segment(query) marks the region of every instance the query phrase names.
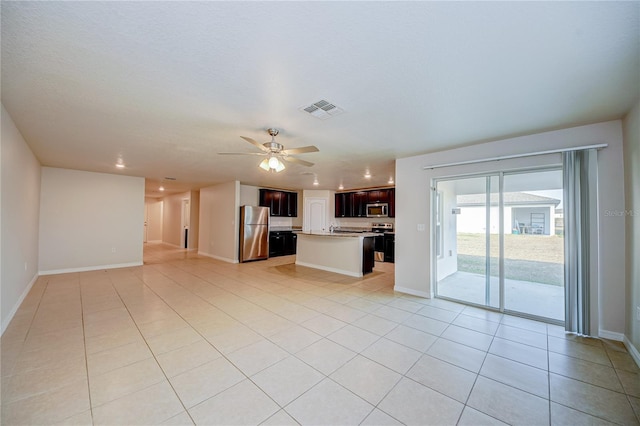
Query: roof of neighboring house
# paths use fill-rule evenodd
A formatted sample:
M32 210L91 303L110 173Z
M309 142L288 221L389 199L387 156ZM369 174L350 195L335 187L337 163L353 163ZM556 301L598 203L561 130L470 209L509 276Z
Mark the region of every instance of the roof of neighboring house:
M554 205L556 206L560 204L560 200L554 198L541 196L522 192L504 192L504 205ZM457 204L459 207L470 206L484 206L486 203L486 198L485 194L470 194L466 195L457 195ZM490 197L491 204L498 204L499 200L497 193L492 193Z

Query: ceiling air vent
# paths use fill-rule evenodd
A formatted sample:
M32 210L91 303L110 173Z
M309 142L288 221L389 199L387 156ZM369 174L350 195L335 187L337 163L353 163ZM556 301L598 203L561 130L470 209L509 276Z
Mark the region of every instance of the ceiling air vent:
M343 109L325 100L321 100L310 105L301 107L300 110L306 112L319 119L324 120L329 118L340 114L344 112Z

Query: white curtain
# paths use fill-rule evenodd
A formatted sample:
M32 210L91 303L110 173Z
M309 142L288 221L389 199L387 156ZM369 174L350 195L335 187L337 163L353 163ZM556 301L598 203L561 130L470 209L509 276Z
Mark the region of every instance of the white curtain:
M594 182L597 175L596 149L569 151L563 153L564 207L565 291L565 331L573 332L584 335L590 335L590 265L591 221L596 219L596 213L592 208L596 191L590 181Z

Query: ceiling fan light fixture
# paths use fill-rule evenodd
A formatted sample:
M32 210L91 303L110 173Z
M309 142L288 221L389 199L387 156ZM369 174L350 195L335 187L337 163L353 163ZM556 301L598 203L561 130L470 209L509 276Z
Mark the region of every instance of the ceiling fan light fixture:
M260 163L259 167L266 171L279 172L285 169L285 166L281 160L276 156L271 156L266 158Z
M266 158L260 163L259 167L266 171L269 171L270 169L269 163L269 159L267 158Z
M280 163L280 162L277 157L273 156L268 159L268 164L270 168L275 169L277 168Z

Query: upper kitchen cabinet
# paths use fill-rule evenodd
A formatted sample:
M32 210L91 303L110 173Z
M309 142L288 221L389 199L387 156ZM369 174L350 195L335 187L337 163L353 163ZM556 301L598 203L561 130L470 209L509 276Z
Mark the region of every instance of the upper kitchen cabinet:
M335 217L352 217L352 198L351 193L335 193Z
M368 193L368 202L371 203L388 203L390 197L389 193L390 189L378 189L380 190L375 190L367 191Z
M293 192L265 189L259 189L259 205L261 206L270 207L270 216L283 217L297 217L297 199L298 193Z
M365 191L361 191L353 193L353 213L352 217L367 217L367 211L366 207L369 202L368 193Z
M389 206L389 212L388 210L389 217L395 217L395 188L391 188L387 190L388 192L389 198L388 202Z
M395 217L395 188L386 188L367 191L335 193L335 217L367 217L367 204L383 203L387 203L389 207L389 217Z

